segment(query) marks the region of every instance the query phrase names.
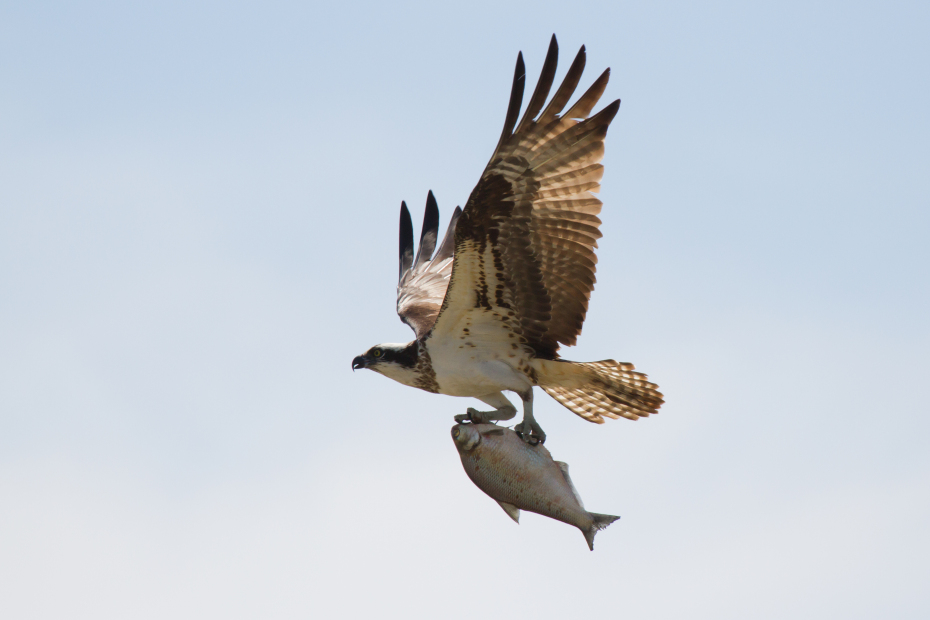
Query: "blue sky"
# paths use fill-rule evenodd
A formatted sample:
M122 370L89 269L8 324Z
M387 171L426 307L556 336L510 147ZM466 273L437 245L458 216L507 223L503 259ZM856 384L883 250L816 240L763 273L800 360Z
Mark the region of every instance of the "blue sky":
M925 618L930 612L930 450L929 381L930 317L930 11L923 3L471 3L451 9L432 4L148 3L83 2L0 4L0 510L0 610L15 618L309 617L461 617L531 613L540 618L609 614L640 618ZM448 433L453 417L478 401L425 394L349 367L352 358L374 344L412 338L394 314L396 222L401 199L419 220L428 189L436 192L444 223L473 187L500 134L516 55L522 49L532 89L553 31L559 37L562 73L581 44L589 49L584 87L607 65L613 73L603 101L623 100L607 139L597 286L579 346L562 351L569 360L629 360L661 386L668 404L650 420L589 425L540 393L535 407L554 457L567 461L589 509L622 515L589 552L577 530L530 514L517 526L466 479Z

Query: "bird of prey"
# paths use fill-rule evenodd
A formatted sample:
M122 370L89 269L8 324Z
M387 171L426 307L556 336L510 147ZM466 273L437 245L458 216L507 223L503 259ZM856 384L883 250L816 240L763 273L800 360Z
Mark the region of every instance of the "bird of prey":
M455 420L479 423L513 418L517 411L502 391L515 392L523 401L523 421L514 428L529 444L545 441L545 433L533 417L533 387L538 386L571 411L589 421L602 424L605 417L635 419L657 412L663 401L661 392L631 365L610 360L582 363L559 359L559 345L574 345L581 330L595 281L596 241L599 237L601 201L591 193L599 191L605 135L621 103L617 100L591 115L610 78L607 68L567 111L563 111L578 85L587 57L582 46L552 98L547 101L556 71L558 47L553 35L537 86L518 124L526 75L522 54L518 54L510 100L501 137L488 164L462 210L457 207L437 251L439 211L431 191L428 196L419 245L415 257L412 221L405 203L401 205L399 279L396 308L401 320L413 329L416 337L412 342L379 344L353 359L352 369L367 368L401 383L435 393L476 398L494 409L486 412L470 408Z

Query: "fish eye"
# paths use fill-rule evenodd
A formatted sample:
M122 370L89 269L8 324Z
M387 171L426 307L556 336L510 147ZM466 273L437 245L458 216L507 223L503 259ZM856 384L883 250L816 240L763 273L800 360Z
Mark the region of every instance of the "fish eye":
M374 348L371 353L372 357L378 358L382 356L382 350L378 348Z

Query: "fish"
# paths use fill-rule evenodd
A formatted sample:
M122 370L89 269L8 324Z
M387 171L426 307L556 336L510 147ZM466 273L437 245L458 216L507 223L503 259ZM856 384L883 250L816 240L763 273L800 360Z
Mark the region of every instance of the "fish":
M513 430L493 424L462 423L452 427L451 433L467 475L478 488L497 502L512 519L518 523L521 509L536 513L577 527L583 535L592 552L595 534L621 517L588 512L570 478L567 464L553 459L549 451L542 444L530 445Z

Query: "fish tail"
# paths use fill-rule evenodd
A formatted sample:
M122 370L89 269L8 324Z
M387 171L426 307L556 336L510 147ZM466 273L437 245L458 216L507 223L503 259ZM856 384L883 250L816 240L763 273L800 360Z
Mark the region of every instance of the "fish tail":
M560 360L545 360L537 359L532 363L537 374L538 385L561 404L584 419L597 423L603 423L604 417L615 418L623 417L634 420L657 412L663 403L663 397L656 385L648 381L646 375L635 371L633 365L612 360L583 363Z
M620 518L617 516L593 513L589 513L593 520L592 525L586 530L582 531L590 550L593 551L593 546L594 538L597 532L606 528L612 523Z

